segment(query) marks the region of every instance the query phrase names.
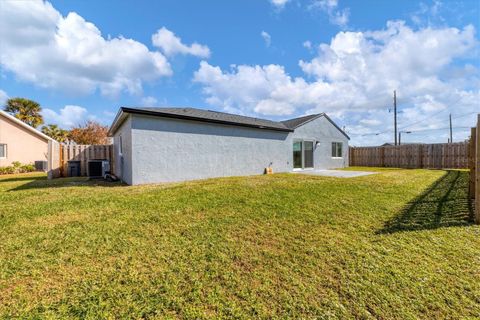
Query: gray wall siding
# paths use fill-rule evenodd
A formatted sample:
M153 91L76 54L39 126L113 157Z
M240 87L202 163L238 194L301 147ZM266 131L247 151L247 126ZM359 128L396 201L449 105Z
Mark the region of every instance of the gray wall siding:
M117 131L113 137L114 141L115 172L115 174L125 182L129 184L133 184L132 175L132 132L131 128L132 124L131 117L127 117L127 118ZM120 155L120 136L122 136L122 141L123 145L122 150L122 155Z
M179 181L217 177L263 174L264 168L272 164L273 172L287 172L292 170L292 146L291 133L217 124L175 119L169 119L139 115L131 115L132 123L132 139L133 143L132 158L133 163L132 184L138 184Z
M321 143L315 146L314 155L314 165L315 169L328 169L346 167L348 166L348 138L340 132L331 122L324 117L320 117L301 126L295 129L293 135L293 139L300 139L309 140L313 139ZM343 142L343 150L342 148L343 157L339 159L332 158L331 143L334 142ZM292 150L293 146L290 146L291 161L293 161Z

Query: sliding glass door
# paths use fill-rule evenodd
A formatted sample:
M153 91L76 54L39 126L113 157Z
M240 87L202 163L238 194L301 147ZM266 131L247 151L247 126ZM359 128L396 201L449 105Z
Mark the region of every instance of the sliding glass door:
M314 141L308 140L302 141L298 140L293 142L293 169L306 169L314 167L313 155L314 147Z
M303 167L303 163L302 158L303 150L302 141L295 141L293 144L293 165L294 169L302 169Z

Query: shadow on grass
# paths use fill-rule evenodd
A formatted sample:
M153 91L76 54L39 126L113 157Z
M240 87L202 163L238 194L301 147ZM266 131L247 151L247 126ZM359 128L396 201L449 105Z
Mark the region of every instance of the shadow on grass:
M60 178L49 180L45 177L31 177L30 179L22 178L18 179L12 178L10 182L27 180L31 180L29 182L17 186L13 188L9 189L9 191L19 191L32 189L53 188L78 187L81 186L97 187L119 187L127 185L119 181L115 182L109 182L103 179L93 179L86 177Z
M42 176L20 176L9 178L2 178L2 176L0 176L0 183L9 182L13 182L30 181L34 180L35 181L41 180L45 180L47 179L46 175Z
M468 195L469 174L468 171L447 170L445 174L428 188L428 189L405 206L396 217L386 223L383 229L379 230L378 233L391 233L403 231L426 230L454 226L465 226L473 223L473 205Z

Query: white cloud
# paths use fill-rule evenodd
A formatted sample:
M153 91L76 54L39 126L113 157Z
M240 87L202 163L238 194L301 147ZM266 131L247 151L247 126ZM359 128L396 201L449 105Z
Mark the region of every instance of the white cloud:
M89 115L87 109L80 106L71 105L67 105L58 112L48 108L43 108L42 113L44 120L45 124L56 124L60 127L65 128L71 128L78 125L83 124L87 120L94 120L96 117Z
M143 44L134 40L121 37L105 39L97 27L74 12L70 12L64 17L48 2L36 1L2 1L0 13L0 63L3 68L14 73L18 79L32 83L40 87L60 89L81 94L91 93L98 89L105 95L116 95L123 91L138 94L142 89L142 83L173 74L170 66L164 55L159 52L151 51Z
M144 96L141 100L141 104L144 106L154 106L156 105L158 101L155 97L149 96L145 97Z
M9 98L8 94L4 91L5 90L0 89L0 107L2 107L6 102Z
M284 8L285 4L291 0L270 0L270 3L277 8L280 9Z
M265 43L266 47L270 47L271 43L271 38L270 34L265 31L263 31L262 30L261 35Z
M478 110L480 96L478 72L467 72L469 68L457 68L457 72L463 73L463 81L458 81L456 77L443 76L454 66L462 63L478 45L473 26L467 26L462 30L454 28L426 28L415 30L400 22L388 22L386 29L366 32L340 32L328 42L318 46L318 55L309 61L300 61L299 65L307 77L291 77L281 65L252 66L244 65L233 66L230 70L224 70L203 61L193 80L201 85L207 103L230 112L263 116L292 116L320 112L326 112L345 125L354 138L353 143L364 144L387 140L391 140L392 114L387 111L392 104L393 89L398 91L399 115L399 127L424 119L429 120L409 127L408 130L432 129L443 128L448 112L459 115ZM457 126L468 126L469 116L458 120ZM361 136L368 133L389 131L380 136ZM443 139L440 135L430 139ZM462 130L464 136L468 130Z
M312 44L311 41L307 40L308 41L303 42L302 46L303 44L303 48L304 47L309 50L313 49L312 48Z
M294 110L286 105L290 102L282 98L289 88L297 85L296 80L287 75L283 67L278 65L256 66L233 66L232 72L224 72L219 67L215 67L202 60L199 70L194 73L194 81L203 85L203 91L207 96L206 101L210 104L231 111L248 114L254 112L262 114L288 114ZM298 79L300 86L305 83L303 79Z
M177 37L173 32L162 26L152 37L152 41L153 45L159 48L163 51L165 55L169 56L173 56L177 54L190 55L196 56L202 58L208 58L210 55L210 50L207 46L199 44L195 42L189 46L181 42L181 38Z
M349 19L350 11L348 7L342 10L338 9L338 0L313 0L309 6L309 9L312 10L318 9L324 12L328 15L330 23L337 25L341 27L346 27L348 23Z

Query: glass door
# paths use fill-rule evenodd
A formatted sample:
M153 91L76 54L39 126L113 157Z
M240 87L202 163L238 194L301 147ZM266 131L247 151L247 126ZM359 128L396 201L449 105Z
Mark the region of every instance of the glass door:
M313 155L314 149L314 141L310 140L311 141L299 141L293 141L293 169L310 169L314 167Z
M301 169L303 168L302 153L303 155L302 148L302 141L294 141L293 146L293 168L296 169Z

